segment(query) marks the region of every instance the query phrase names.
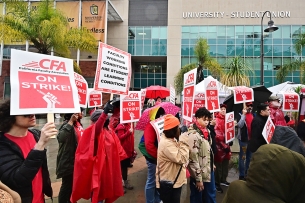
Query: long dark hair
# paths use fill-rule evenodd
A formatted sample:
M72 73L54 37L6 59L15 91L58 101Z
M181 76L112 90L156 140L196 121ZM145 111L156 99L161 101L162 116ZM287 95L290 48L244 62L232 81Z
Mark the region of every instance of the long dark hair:
M9 131L16 122L16 117L12 115L10 115L10 99L6 99L0 106L0 131L5 133Z

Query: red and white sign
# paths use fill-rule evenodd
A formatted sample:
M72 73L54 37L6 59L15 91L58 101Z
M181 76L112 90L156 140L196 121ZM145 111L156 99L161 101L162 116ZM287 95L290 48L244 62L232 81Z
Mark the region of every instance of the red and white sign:
M225 118L225 139L226 143L228 143L234 140L235 136L235 129L234 116L234 112L229 112L231 113L226 113Z
M170 86L170 102L174 104L175 106L175 98L176 96L175 89L171 84Z
M156 119L150 122L154 129L157 135L157 139L159 143L160 142L161 134L163 133L164 127L164 118L161 117L161 118Z
M89 97L88 102L89 100L88 105L89 108L94 107L102 106L102 92L97 91L90 88L89 90L88 99Z
M197 69L194 69L184 74L184 79L183 106L183 119L187 120L191 122L192 120L193 110L194 102L194 98L196 81Z
M270 116L269 116L262 132L262 134L268 144L269 144L273 136L274 130L275 130L275 126L272 121Z
M283 111L298 112L299 110L300 102L300 98L298 94L296 93L290 92L287 92L283 93Z
M131 55L128 53L106 44L100 42L99 44L96 73L94 84L94 89L103 92L111 93L116 94L122 94L127 95L129 90L131 75Z
M142 106L143 108L144 104L146 96L146 89L141 89L141 101Z
M80 106L86 108L87 106L88 95L87 97L88 86L87 81L85 80L83 76L77 73L74 73L74 75L76 86L78 91L78 95L79 101Z
M141 91L130 91L129 90L128 95L120 95L120 123L128 123L135 122L139 120L141 115Z
M195 93L194 100L194 104L193 113L194 115L196 111L200 108L205 107L205 93L203 90L202 92L196 91Z
M64 58L11 49L11 54L10 76L11 92L11 115L33 114L46 113L72 113L79 112L80 108L77 89L75 83L73 65L73 60Z
M206 99L205 100L205 107L211 112L215 112L220 111L219 98L219 91L218 84L217 80L211 77L208 77L204 79L205 87L206 87L205 92Z
M233 90L234 94L234 103L237 104L241 103L250 102L254 101L254 96L253 89L248 87L242 86L237 86L236 88L235 86Z

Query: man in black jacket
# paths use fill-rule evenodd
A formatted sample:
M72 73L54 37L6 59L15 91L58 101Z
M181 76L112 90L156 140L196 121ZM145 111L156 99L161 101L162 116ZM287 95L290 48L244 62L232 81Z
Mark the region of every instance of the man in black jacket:
M22 199L22 203L44 202L44 195L51 197L53 194L47 164L46 151L45 147L50 137L57 134L57 132L54 123L46 123L41 131L34 129L27 129L36 125L36 119L34 114L26 115L10 115L10 99L0 104L0 180L10 188L18 193Z
M251 138L248 145L249 150L253 153L261 146L267 143L265 139L262 134L263 129L270 114L270 110L268 104L262 103L257 106L257 114L255 118L253 120L251 124L251 129L252 133L251 134Z

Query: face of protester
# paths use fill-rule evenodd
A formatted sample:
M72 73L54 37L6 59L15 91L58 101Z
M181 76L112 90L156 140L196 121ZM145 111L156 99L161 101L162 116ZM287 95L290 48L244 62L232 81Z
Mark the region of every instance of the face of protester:
M206 117L201 117L203 118L196 118L198 123L199 123L199 125L205 128L206 127L207 127L210 121L210 119Z
M273 100L275 101L271 101L270 104L272 107L279 108L281 106L281 102L280 104L279 100Z
M252 112L253 106L252 105L248 105L247 107L246 105L246 109L248 113Z
M30 114L28 115L19 115L15 116L16 120L15 124L14 125L19 127L21 128L25 128L34 127L36 124L36 118L34 114Z
M161 98L158 98L157 101L160 102L161 102Z
M220 109L220 114L224 115L225 117L226 113L226 109L227 108L223 107Z
M268 117L270 114L270 109L268 105L264 111L261 111L260 115L261 114L263 116Z

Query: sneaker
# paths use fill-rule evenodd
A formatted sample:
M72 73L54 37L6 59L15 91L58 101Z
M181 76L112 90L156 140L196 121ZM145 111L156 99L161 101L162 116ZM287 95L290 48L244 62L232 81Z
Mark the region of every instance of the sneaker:
M128 182L130 181L126 180L124 182L124 188L129 189L127 190L132 190L133 188L133 186Z
M226 181L225 182L221 182L220 185L224 186L228 186L227 187L231 184Z
M216 191L220 193L223 193L223 190L220 185L216 185Z
M132 168L133 166L133 164L129 163L131 164L127 167Z
M239 180L245 180L245 177L243 176L239 176Z

